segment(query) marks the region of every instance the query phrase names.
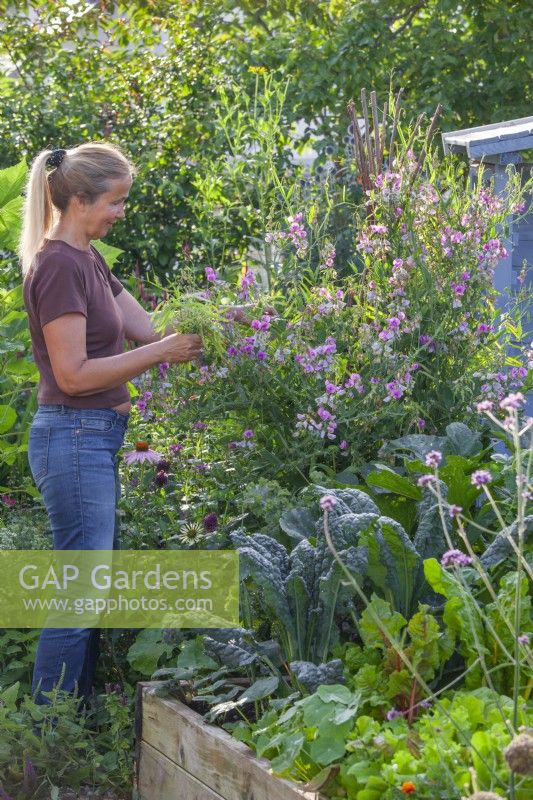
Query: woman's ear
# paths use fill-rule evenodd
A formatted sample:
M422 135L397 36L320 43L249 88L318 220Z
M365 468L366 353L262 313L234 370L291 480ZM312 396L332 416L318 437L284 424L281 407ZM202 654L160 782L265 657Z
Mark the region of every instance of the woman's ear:
M74 209L77 211L83 212L90 204L89 199L86 194L80 193L71 196L71 203Z

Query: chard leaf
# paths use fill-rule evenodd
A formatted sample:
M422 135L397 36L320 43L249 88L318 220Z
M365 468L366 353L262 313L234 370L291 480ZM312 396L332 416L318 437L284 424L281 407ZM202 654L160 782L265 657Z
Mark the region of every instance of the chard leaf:
M360 623L360 630L361 636L366 647L375 648L383 650L388 647L390 641L399 641L400 634L407 623L406 619L398 612L392 610L390 604L373 594L369 606L362 612ZM377 624L377 620L381 622L381 626ZM385 633L381 631L383 626Z

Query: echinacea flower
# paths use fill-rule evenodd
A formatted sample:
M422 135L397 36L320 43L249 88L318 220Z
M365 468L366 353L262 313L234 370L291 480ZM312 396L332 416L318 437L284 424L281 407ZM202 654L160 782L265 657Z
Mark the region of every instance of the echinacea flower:
M149 463L154 463L159 461L163 457L160 453L150 449L148 443L143 441L139 441L135 443L135 449L131 451L126 452L123 457L126 464L130 464L135 462L140 463L148 462Z
M204 538L204 530L202 525L198 522L189 522L183 524L180 529L179 539L183 544L192 545L199 543Z

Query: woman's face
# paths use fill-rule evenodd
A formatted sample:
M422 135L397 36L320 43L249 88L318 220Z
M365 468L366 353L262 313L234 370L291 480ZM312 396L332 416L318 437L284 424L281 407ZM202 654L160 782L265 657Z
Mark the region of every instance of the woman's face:
M98 196L93 204L83 204L83 214L86 230L91 239L99 239L104 237L118 219L123 219L125 215L124 205L129 193L132 183L130 178L124 179L114 179L110 181L108 191Z

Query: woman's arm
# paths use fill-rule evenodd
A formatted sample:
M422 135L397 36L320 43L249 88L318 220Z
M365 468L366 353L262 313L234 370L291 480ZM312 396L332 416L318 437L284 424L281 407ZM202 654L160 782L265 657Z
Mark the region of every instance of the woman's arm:
M159 341L164 338L154 330L149 312L145 310L133 296L124 288L115 298L115 301L121 313L124 325L126 339L142 344L148 344ZM165 332L165 336L174 333L174 329L170 325Z
M202 341L199 336L173 334L127 352L107 357L88 359L86 349L86 319L82 313L66 313L43 326L43 333L55 380L61 391L72 396L82 396L108 390L119 386L160 362L180 363L196 359L201 353Z

